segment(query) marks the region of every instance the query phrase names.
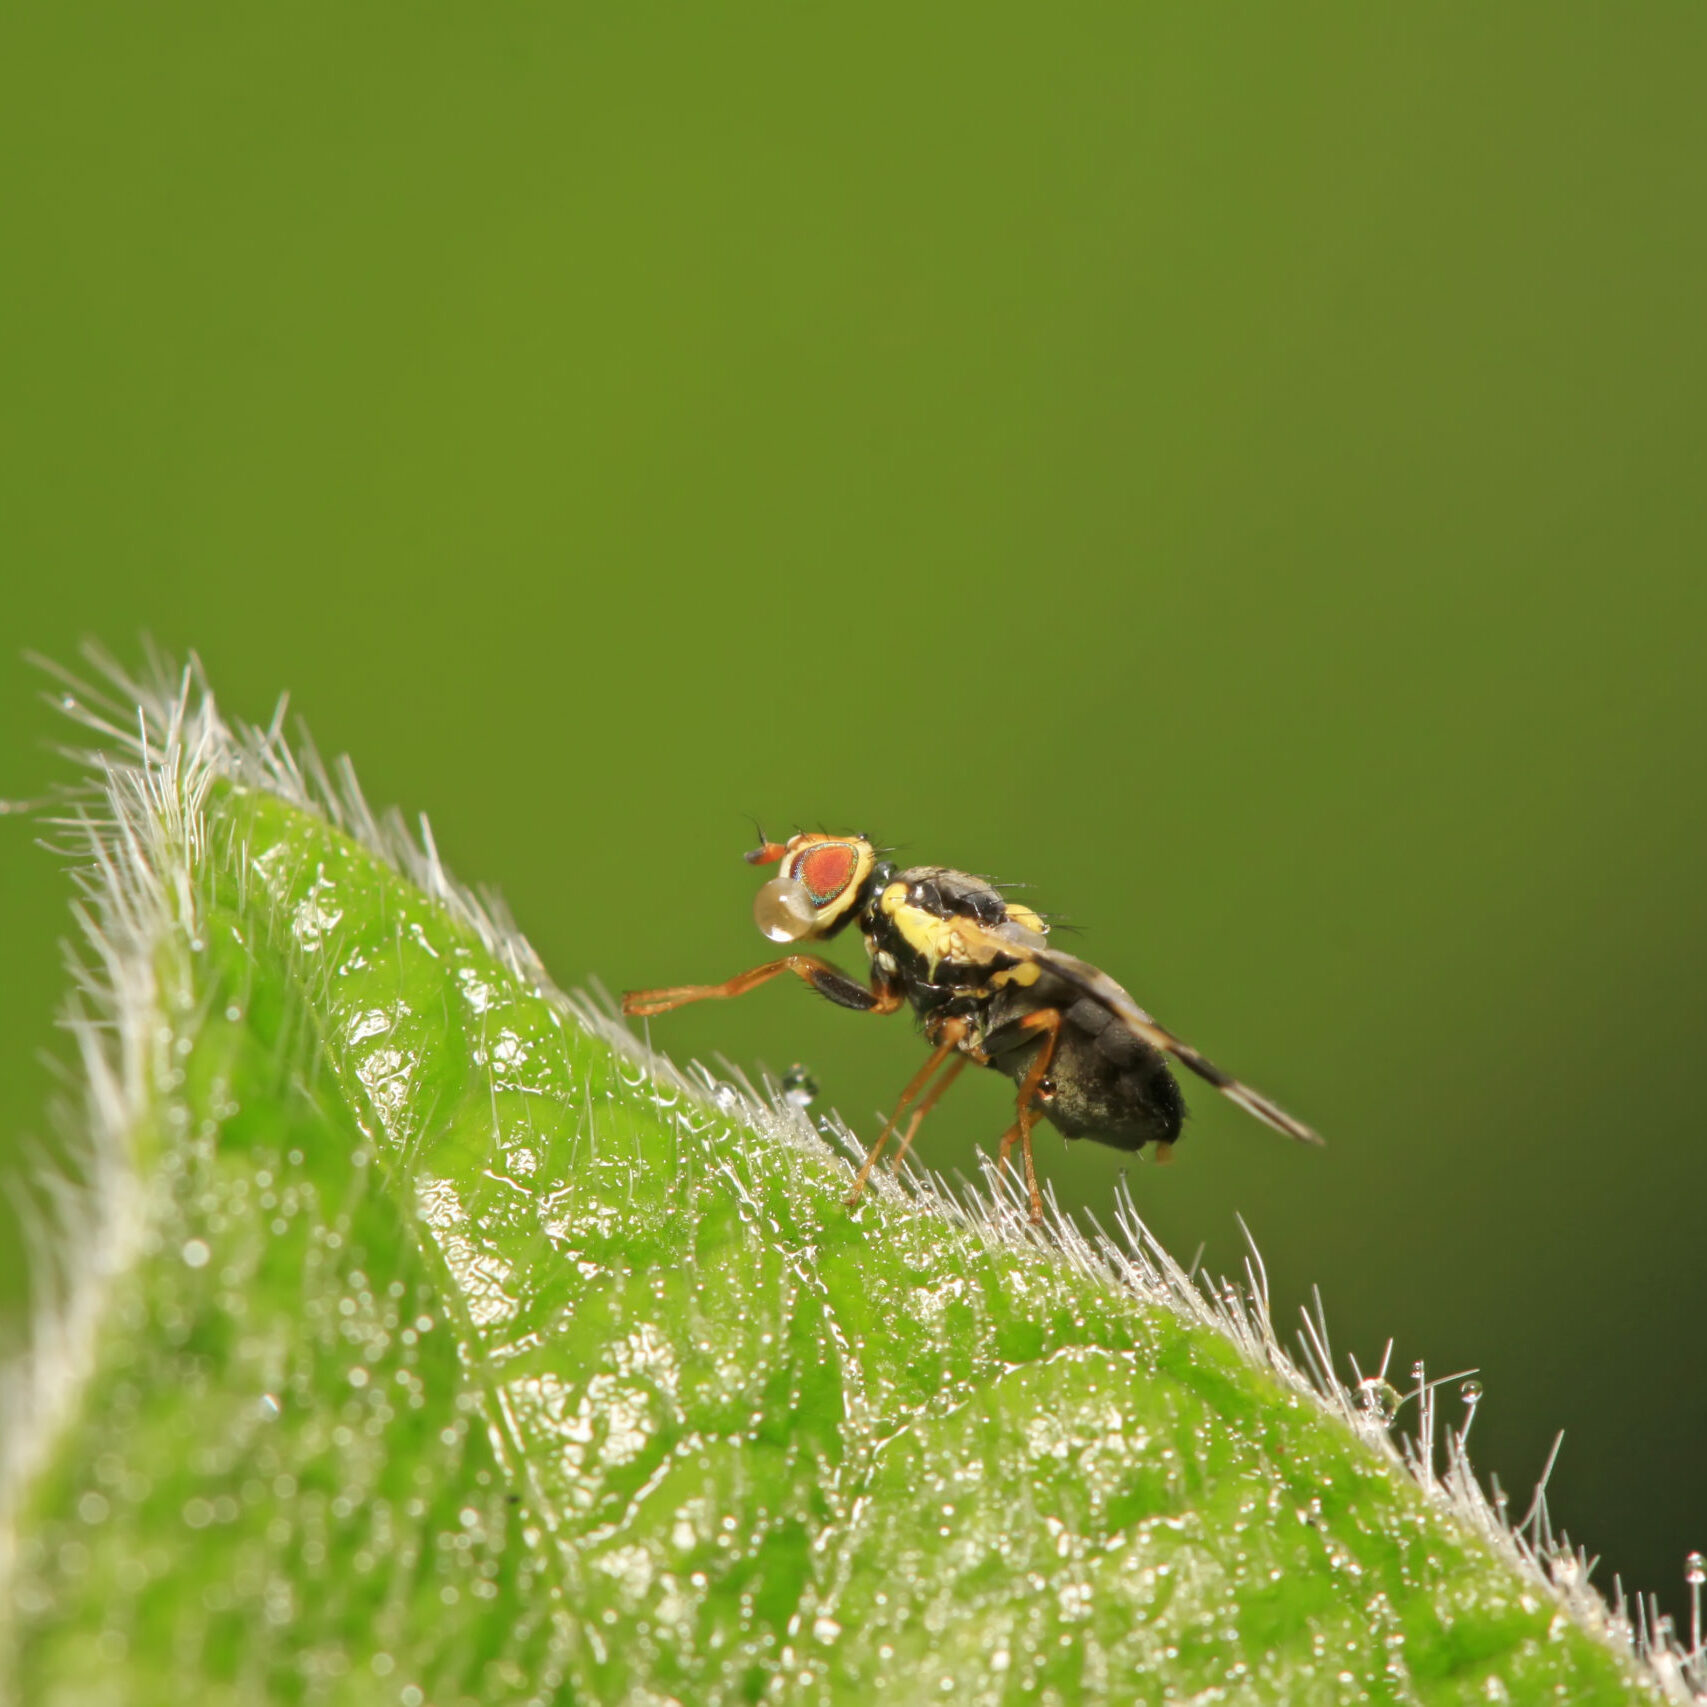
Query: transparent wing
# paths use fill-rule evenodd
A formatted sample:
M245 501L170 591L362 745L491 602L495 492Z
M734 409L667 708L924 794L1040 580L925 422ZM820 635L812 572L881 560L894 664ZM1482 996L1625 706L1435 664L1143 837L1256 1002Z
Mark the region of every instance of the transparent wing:
M1106 973L1087 962L1048 946L1032 932L999 927L989 932L990 946L998 951L1036 965L1104 1006L1136 1035L1175 1058L1261 1122L1289 1138L1318 1146L1325 1142L1320 1135L1265 1096L1232 1077L1141 1009L1128 992Z

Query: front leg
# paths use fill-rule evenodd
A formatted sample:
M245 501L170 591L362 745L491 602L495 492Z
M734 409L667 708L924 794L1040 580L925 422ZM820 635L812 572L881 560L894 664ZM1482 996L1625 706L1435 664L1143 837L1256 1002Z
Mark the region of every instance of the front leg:
M903 992L874 973L869 989L820 957L795 954L755 968L718 985L683 986L623 993L621 1011L632 1016L653 1016L696 1001L740 996L785 972L792 972L832 1002L852 1010L877 1014L892 1014L904 1004Z

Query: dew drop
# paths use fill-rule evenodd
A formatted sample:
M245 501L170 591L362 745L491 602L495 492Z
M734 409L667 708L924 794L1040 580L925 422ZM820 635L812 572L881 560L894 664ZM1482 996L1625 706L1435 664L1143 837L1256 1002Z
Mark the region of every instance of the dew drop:
M1484 1389L1483 1385L1478 1379L1469 1379L1463 1382L1460 1387L1460 1395L1467 1406L1474 1408L1484 1395Z
M794 1063L781 1077L780 1085L785 1100L795 1107L802 1109L809 1107L819 1094L820 1088L818 1081L802 1064Z
M1692 1551L1686 1556L1685 1567L1685 1579L1688 1584L1697 1585L1707 1583L1707 1557L1698 1551Z
M1390 1425L1394 1419L1400 1406L1401 1398L1397 1390L1381 1376L1371 1376L1360 1381L1357 1391L1359 1403L1366 1414L1381 1423L1383 1427Z

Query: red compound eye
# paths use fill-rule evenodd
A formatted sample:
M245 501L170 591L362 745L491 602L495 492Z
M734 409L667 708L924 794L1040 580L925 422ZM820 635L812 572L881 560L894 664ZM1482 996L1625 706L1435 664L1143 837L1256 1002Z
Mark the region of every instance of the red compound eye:
M835 899L848 886L859 864L855 850L846 844L828 843L811 847L799 858L794 875L804 887L813 905L822 908Z

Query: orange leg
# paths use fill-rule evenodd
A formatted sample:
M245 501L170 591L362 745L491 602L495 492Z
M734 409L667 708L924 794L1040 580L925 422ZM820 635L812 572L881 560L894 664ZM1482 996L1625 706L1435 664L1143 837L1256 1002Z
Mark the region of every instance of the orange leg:
M892 1174L898 1174L923 1119L942 1097L972 1058L963 1054L949 1063L939 1079L915 1110L899 1147L889 1164Z
M857 1174L853 1185L845 1201L850 1208L855 1204L884 1148L903 1113L966 1034L967 1028L963 1020L954 1019L946 1022L938 1034L937 1046L923 1068L917 1073L904 1090L893 1113L882 1129ZM946 1087L946 1083L936 1088L917 1112L902 1149L903 1155L919 1120ZM951 1081L952 1075L945 1075L945 1080Z
M1041 1031L1045 1034L1036 1058L1027 1072L1017 1095L1016 1121L1003 1136L998 1155L998 1173L1004 1169L1015 1141L1021 1144L1030 1203L1030 1219L1035 1225L1043 1221L1043 1206L1033 1158L1031 1132L1039 1116L1035 1101L1053 1059L1062 1021L1060 1009L1045 1008L1028 1015L1020 1024L1022 1029Z
M829 999L853 1010L884 1014L894 1013L904 1004L901 990L874 980L869 990L820 957L795 954L747 971L719 985L682 986L624 993L620 1004L625 1015L654 1016L698 1000L739 997L784 972L792 972Z

